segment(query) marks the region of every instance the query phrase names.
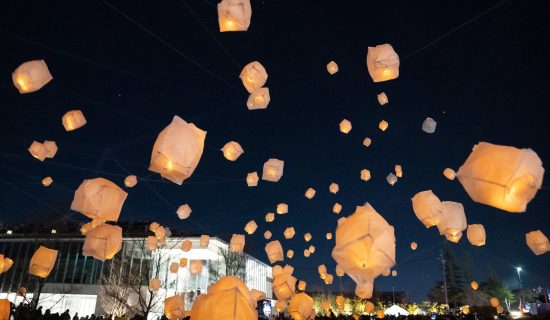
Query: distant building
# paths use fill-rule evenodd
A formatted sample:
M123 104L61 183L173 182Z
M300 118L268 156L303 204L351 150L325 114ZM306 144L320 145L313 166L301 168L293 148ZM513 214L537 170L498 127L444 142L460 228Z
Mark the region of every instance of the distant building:
M9 233L5 229L0 238L0 254L13 259L14 263L9 271L0 275L0 298L6 298L17 304L24 299L16 294L20 287L26 287L30 293L37 289L37 278L29 275L28 270L30 258L40 244L58 251L57 261L43 288L39 304L53 312L61 312L68 309L81 315L104 314L98 295L101 289L103 279L118 273L139 272L144 263L150 263L154 255L150 253L143 254L144 236L124 237L121 250L114 259L103 262L81 255L84 237L79 235L63 235L58 232L45 235L27 235L16 232ZM165 259L158 276L162 283L160 291L161 296L184 295L188 309L192 303L188 299L206 291L207 287L217 280L217 276L225 274L225 263L221 253L228 250L228 244L219 238L211 237L207 248L199 248L199 237L189 237L173 236L167 239L166 245L154 251ZM245 253L246 272L242 275L248 287L265 292L269 299L272 295L272 267ZM188 268L179 268L176 273L171 273L169 267L172 262L179 263L181 258L187 258L189 264L194 260L201 260L203 264L202 274L195 276L191 275ZM193 248L188 252L182 252L181 247L182 240L190 240ZM116 264L117 259L123 259L130 263ZM158 316L162 306L156 308L154 316ZM148 283L141 283L145 288Z

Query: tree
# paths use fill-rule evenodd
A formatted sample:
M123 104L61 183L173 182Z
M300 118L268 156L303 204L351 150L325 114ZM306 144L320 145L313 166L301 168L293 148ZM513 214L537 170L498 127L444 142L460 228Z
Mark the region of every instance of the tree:
M486 293L490 297L494 297L498 299L501 303L504 302L508 310L510 310L510 304L514 297L513 293L510 290L504 283L493 274L490 274L486 281L480 285L482 291Z
M451 307L456 307L463 304L465 299L464 291L465 287L463 273L450 249L448 247L443 250L443 256L445 260L445 273L447 289L448 302ZM435 286L431 288L428 294L428 298L433 301L441 303L445 303L445 296L443 279L436 282Z
M243 253L239 253L231 252L229 248L219 248L219 257L222 258L215 263L214 264L212 260L209 264L209 271L211 279L215 282L224 276L235 276L247 283L246 265L247 261L246 255Z

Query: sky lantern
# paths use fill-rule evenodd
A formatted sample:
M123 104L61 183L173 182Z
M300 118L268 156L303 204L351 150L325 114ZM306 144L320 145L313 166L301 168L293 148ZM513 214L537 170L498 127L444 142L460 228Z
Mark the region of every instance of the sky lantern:
M180 268L184 268L187 267L188 263L188 259L186 258L182 258L179 260L179 264Z
M437 123L435 120L429 117L427 117L423 122L422 127L422 131L426 132L427 133L434 133L436 129Z
M333 75L339 71L339 68L336 62L332 61L330 61L326 66L326 68L329 74L332 75Z
M366 169L362 169L360 173L360 176L361 180L365 181L369 181L371 179L371 175L370 170Z
M185 303L183 297L179 295L175 295L165 299L164 304L164 313L169 320L176 320L185 318Z
M42 179L42 185L46 187L50 186L53 183L53 179L49 176Z
M321 308L325 316L329 316L330 312L330 302L326 299L321 302Z
M46 157L51 159L54 158L58 150L58 148L55 141L52 141L46 140L43 143L44 147L45 147L47 152Z
M312 237L311 233L307 232L309 233L304 234L304 238L305 242L309 242L312 238Z
M389 126L389 123L387 121L383 120L382 119L379 123L379 129L382 131L386 131Z
M333 236L332 237L332 233L328 232L327 234L326 232L326 238L327 240L331 240Z
M470 243L475 246L481 246L485 245L486 239L486 235L484 227L482 224L470 224L472 225L468 225L467 234L467 238Z
M459 240L462 235L462 231L466 230L467 226L467 221L463 206L461 203L449 201L443 201L442 204L440 219L439 223L437 225L439 231L441 235L445 235L449 241L456 242Z
M466 306L462 306L459 308L462 313L466 315L469 314L469 307L467 304Z
M312 254L314 254L316 250L315 246L311 245L308 247L308 251Z
M442 208L442 204L439 198L430 190L426 190L418 193L412 198L412 203L413 209L418 219L423 223L426 228L429 228L438 224L440 220L441 212Z
M443 172L443 175L449 180L454 180L456 176L456 172L451 168L445 168Z
M496 307L496 312L500 314L504 313L504 309L503 307L499 305L499 306Z
M0 258L2 266L1 266L0 270L0 274L9 271L13 265L14 261L12 259L5 257L2 256L4 255L0 255Z
M331 285L333 282L334 276L331 274L326 274L324 281L326 285Z
M177 273L179 269L179 263L177 262L172 262L169 267L170 274L171 273Z
M550 243L548 239L541 230L532 231L527 233L525 237L527 246L532 250L535 255L541 255L545 253L550 251Z
M66 112L62 117L62 124L66 131L72 131L80 128L84 126L87 122L86 117L85 119L84 115L81 110L73 110Z
M245 230L247 234L251 235L252 234L257 230L258 226L254 220L250 220L246 225L244 229Z
M307 284L306 281L300 280L298 283L298 290L303 291L307 290L306 289Z
M365 305L364 312L368 314L370 314L374 311L375 307L373 303L369 301L367 301Z
M393 277L397 276L398 272L397 274L397 270L393 270L392 269L391 274Z
M375 47L369 47L366 59L368 71L374 83L375 82L382 82L398 78L399 74L399 66L400 64L399 57L390 44L382 44Z
M122 229L121 227L108 224L103 224L98 226L87 232L83 246L82 252L84 256L91 256L98 260L103 261L112 259L115 254L119 252L122 247Z
M27 149L32 156L40 161L44 161L47 158L48 150L44 144L36 141L33 141L30 147Z
M218 16L218 20L220 32L247 31L250 25L250 23L252 12L250 0L222 0L217 6Z
M202 261L200 260L191 260L189 267L189 272L193 275L197 275L201 273L202 273L203 267Z
M12 79L15 86L18 90L20 94L25 94L35 92L39 90L52 80L53 78L44 60L33 60L22 63L17 68L12 74Z
M376 316L379 319L384 319L385 317L385 315L384 310L380 309L378 311L377 309Z
M145 245L147 249L147 250L152 251L156 250L158 243L158 241L156 237L154 236L148 236L145 241Z
M477 290L479 286L477 282L476 281L472 281L470 285L473 290Z
M262 180L273 182L278 182L281 178L283 176L284 168L284 161L272 158L270 159L264 163L262 176Z
M251 93L258 89L262 88L266 82L268 77L266 70L261 63L257 61L253 61L246 65L241 72L240 77L244 86L249 93Z
M316 190L312 188L308 188L305 193L305 197L308 199L312 199L315 196Z
M410 247L412 250L416 250L418 246L416 242L411 242Z
M296 233L296 231L294 231L294 227L289 227L287 228L286 228L284 233L285 239L292 239Z
M345 302L345 297L342 295L338 295L337 297L336 295L335 302L337 307L339 311L343 311L344 310Z
M265 215L265 221L268 222L273 222L275 219L275 214L271 212L270 212Z
M398 164L394 166L395 175L399 178L401 178L403 175L402 166Z
M246 181L248 187L256 187L258 184L259 178L257 172L252 172L247 174Z
M97 178L93 179L88 179L84 180L75 192L73 200L70 209L79 212L91 219L98 219L116 222L118 219L123 205L126 199L128 194L114 183L104 178Z
M527 205L535 196L542 185L544 170L541 159L532 149L519 149L514 147L497 145L481 142L474 146L471 153L465 162L458 170L457 177L469 196L476 202L488 205L510 212L525 212Z
M157 278L154 278L149 280L149 284L148 286L150 291L156 292L160 289L161 285L161 280Z
M230 161L236 161L244 152L241 146L238 142L232 141L230 141L225 144L221 150L222 151L225 158Z
M335 268L335 274L339 277L343 277L345 275L345 271L337 264Z
M395 265L395 239L393 226L389 225L383 217L373 209L371 205L367 203L363 206L358 206L355 212L338 225L336 232L336 241L335 246L332 252L332 256L338 264L356 283L356 295L361 298L370 298L372 294L374 279L388 269Z
M332 212L335 214L339 214L340 213L342 209L342 205L338 203L335 203L332 208Z
M290 298L294 294L297 280L296 278L292 276L294 268L289 265L285 265L285 267L277 266L273 267L273 290L278 300L286 300Z
M251 93L247 101L247 108L250 110L266 109L270 102L270 95L269 88L265 87L263 87L255 90Z
M198 128L193 123L188 123L178 116L174 116L172 122L160 132L153 147L149 169L150 171L158 173L164 178L177 184L180 185L191 176L200 161L203 151L206 132Z
M296 294L290 299L288 306L288 312L292 319L297 320L305 320L310 319L311 311L313 307L314 301L310 296L303 292Z
M352 129L352 125L350 121L346 119L343 119L339 124L339 128L341 133L348 134Z
M208 235L204 235L204 234L200 236L199 244L201 248L207 248L209 245L210 236Z
M245 243L245 236L240 234L233 234L233 235L230 241L230 251L236 253L242 253L244 249Z
M128 175L124 180L124 185L129 188L131 188L137 185L137 177L134 175Z
M303 253L304 255L304 257L309 258L311 255L311 251L308 250L310 249L304 249Z
M0 299L0 320L8 320L10 319L11 307L11 302L7 299Z
M182 243L181 248L183 252L189 252L192 248L192 241L186 239L182 241Z
M336 183L331 183L329 186L329 192L333 194L334 194L338 193L339 189L339 185Z
M44 246L40 246L35 252L32 257L29 264L29 273L32 275L37 276L41 278L47 278L54 266L57 259L58 251L53 249L48 248Z
M287 301L285 300L276 300L275 305L275 309L277 312L281 314L284 313L285 310L287 306Z
M191 207L188 204L184 204L179 206L176 212L179 219L182 220L189 218L189 217L192 212L192 211Z
M277 206L276 210L277 214L284 214L288 213L288 205L285 203L279 203Z
M286 254L287 258L292 259L294 255L294 251L289 249Z
M105 223L106 222L105 220L97 219L93 219L93 220L89 222L82 225L79 231L81 232L81 234L85 236L87 233L88 232L94 228Z
M322 265L319 265L317 269L320 276L326 275L327 273L327 269L325 265L324 264L320 264ZM321 277L322 280L325 277Z
M271 264L272 264L278 261L284 261L284 254L282 246L280 242L281 241L276 240L270 242L266 244L265 249L266 253Z
M377 95L377 99L380 105L382 106L388 103L389 101L387 96L386 93L382 92L381 93Z
M396 183L398 179L396 175L390 172L387 176L386 179L389 185L390 184L392 187Z
M372 139L368 137L365 137L363 141L363 146L368 147L371 145L372 141Z
M499 298L493 297L491 297L490 300L490 304L491 306L496 308L496 307L500 305L500 303L498 299Z

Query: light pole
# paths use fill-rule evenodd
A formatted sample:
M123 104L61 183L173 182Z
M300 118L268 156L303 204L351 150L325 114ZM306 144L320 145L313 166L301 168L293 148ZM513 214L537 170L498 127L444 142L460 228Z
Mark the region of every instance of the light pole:
M520 267L516 267L517 272L518 276L519 284L519 305L518 307L521 312L522 308L522 295L521 297L522 291L522 283L520 273L522 270L522 268Z

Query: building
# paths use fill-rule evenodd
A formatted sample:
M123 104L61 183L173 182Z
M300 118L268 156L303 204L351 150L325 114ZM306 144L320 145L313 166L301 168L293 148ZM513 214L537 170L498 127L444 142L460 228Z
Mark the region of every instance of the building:
M58 250L57 262L45 282L40 298L39 305L54 312L62 312L67 309L82 315L112 313L103 297L107 297L104 290L121 279L137 279L141 290L147 291L148 279L157 277L161 282L161 288L158 292L159 302L153 309L150 317L156 317L162 313L164 298L178 294L184 296L186 303L186 309L190 307L195 298L220 277L225 275L228 267L227 259L228 243L216 237L211 237L207 247L200 247L200 236L189 237L173 236L151 253L147 248L146 237L140 236L124 237L121 251L112 259L104 262L81 255L84 237L80 235L62 235L58 234L38 235L27 235L16 232L10 233L6 232L0 236L0 254L13 259L14 263L9 271L0 275L0 298L7 298L18 305L24 298L16 293L22 286L28 290L25 298L29 299L38 287L38 278L28 274L29 261L39 245ZM241 258L241 265L237 274L243 279L249 288L263 291L270 299L272 294L272 267L245 253ZM197 275L190 274L189 265L200 260L203 266L202 271ZM183 252L181 248L183 240L190 240L192 244L191 251ZM178 267L182 258L187 258L187 266Z

